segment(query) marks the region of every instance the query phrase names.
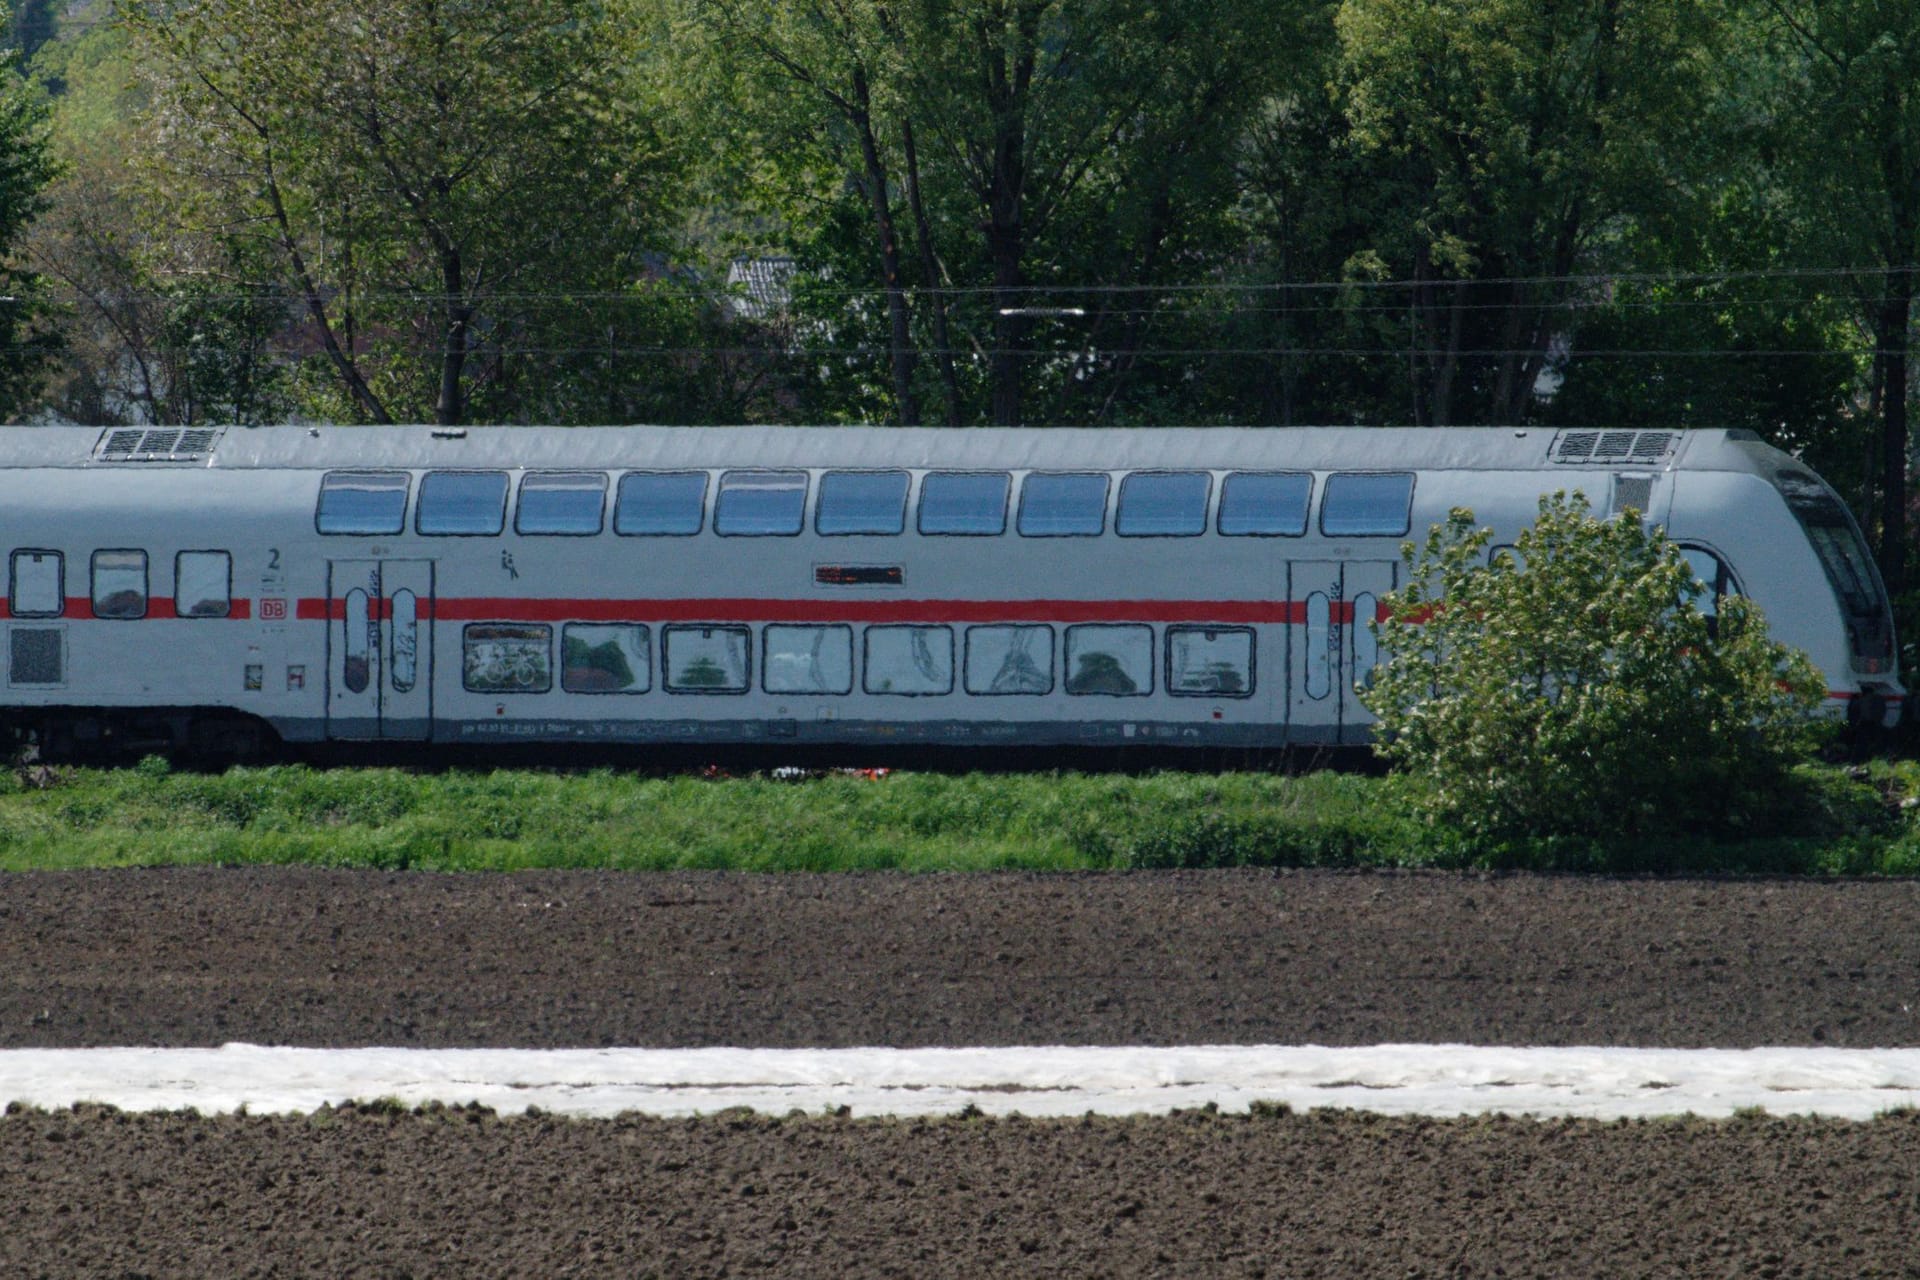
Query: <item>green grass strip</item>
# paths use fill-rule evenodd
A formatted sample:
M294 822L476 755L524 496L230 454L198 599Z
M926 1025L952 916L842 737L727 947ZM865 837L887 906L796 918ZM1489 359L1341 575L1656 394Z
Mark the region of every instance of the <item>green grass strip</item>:
M1491 867L1554 870L1909 874L1920 872L1920 832L1901 803L1920 792L1920 765L1804 769L1777 813L1748 816L1743 839L1716 832L1628 846L1598 841L1537 841L1476 848L1413 817L1404 779L1335 774L896 774L879 780L839 773L787 782L762 776L709 780L693 776L650 777L617 771L323 769L286 765L209 774L173 771L157 758L127 770L71 769L0 771L0 870L125 866L280 864L463 871L565 868L829 871L1105 870L1138 868L1261 866Z

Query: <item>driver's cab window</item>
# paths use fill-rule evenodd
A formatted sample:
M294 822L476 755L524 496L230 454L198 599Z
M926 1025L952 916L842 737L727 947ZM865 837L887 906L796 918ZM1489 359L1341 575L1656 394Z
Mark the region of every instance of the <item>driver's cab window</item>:
M1681 553L1693 574L1696 584L1691 600L1696 609L1713 624L1717 620L1720 599L1740 595L1739 589L1727 564L1711 551L1697 547L1682 547Z

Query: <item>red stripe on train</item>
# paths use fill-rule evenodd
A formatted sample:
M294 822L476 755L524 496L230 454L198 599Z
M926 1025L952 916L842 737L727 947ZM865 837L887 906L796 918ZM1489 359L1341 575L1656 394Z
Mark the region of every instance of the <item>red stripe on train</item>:
M618 621L655 622L743 620L765 622L1094 622L1121 621L1208 622L1225 624L1300 623L1307 620L1304 604L1286 601L1170 601L867 599L804 600L735 598L618 600L480 597L439 599L422 605L422 612L440 621ZM344 600L299 599L296 614L303 620L344 619ZM1351 621L1352 606L1335 604L1334 621ZM384 616L383 602L374 602L375 616Z
M0 598L0 621L20 616L28 619L43 618L47 620L98 620L91 597L67 597L60 615L35 614L15 615L4 598ZM112 621L176 620L181 618L172 599L165 597L150 597L146 604L146 611L137 618L108 618ZM220 615L186 616L194 621L249 620L252 616L252 602L245 598L232 598L227 613Z

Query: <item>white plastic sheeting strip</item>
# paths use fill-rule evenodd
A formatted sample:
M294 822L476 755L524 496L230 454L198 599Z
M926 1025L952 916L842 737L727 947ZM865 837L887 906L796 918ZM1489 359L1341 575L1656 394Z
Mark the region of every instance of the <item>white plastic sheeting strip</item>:
M313 1049L234 1045L196 1049L101 1048L0 1051L0 1100L54 1108L94 1101L130 1110L307 1112L327 1103L392 1099L408 1105L479 1103L504 1113L535 1107L566 1115L605 1116L631 1111L663 1116L707 1114L738 1106L773 1114L847 1107L856 1115L938 1115L973 1106L986 1113L1043 1116L1153 1114L1207 1105L1240 1112L1256 1102L1438 1116L1495 1113L1606 1118L1676 1115L1726 1116L1741 1108L1866 1120L1894 1107L1920 1105L1920 1049L1783 1048L1700 1050L1393 1045L1356 1048L1242 1046L784 1050L717 1048L681 1050Z

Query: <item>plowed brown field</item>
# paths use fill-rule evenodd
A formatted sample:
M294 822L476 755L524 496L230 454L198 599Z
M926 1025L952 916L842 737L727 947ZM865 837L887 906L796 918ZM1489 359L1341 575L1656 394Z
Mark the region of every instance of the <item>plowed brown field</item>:
M1475 1042L1663 1046L1920 1045L1920 884L1295 873L946 877L537 874L487 878L273 869L24 874L0 879L0 1047L260 1043L548 1046ZM1633 1123L1396 1120L1332 1113L1071 1121L856 1121L832 1117L587 1121L350 1109L303 1117L136 1116L84 1109L0 1118L0 1274L43 1275L1496 1275L1920 1275L1920 1123L1909 1113L1866 1124L1759 1119Z

